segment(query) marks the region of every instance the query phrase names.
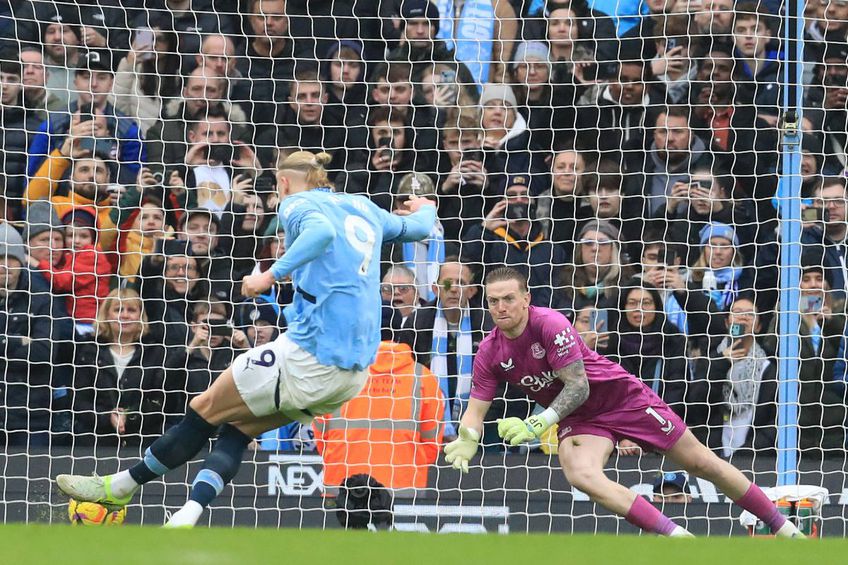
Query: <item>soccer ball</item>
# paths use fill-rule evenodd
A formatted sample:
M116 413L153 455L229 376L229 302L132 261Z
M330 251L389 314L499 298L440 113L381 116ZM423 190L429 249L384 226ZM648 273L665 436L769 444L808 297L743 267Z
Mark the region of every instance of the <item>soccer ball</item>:
M111 511L105 507L99 504L91 502L81 502L70 498L68 508L68 516L72 525L96 526L101 525L109 526L122 524L126 516L126 507Z

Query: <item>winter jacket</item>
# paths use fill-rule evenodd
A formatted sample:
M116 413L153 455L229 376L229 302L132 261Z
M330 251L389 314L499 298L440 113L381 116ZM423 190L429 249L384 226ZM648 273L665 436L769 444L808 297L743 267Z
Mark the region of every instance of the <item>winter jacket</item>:
M107 296L109 292L112 267L104 253L92 244L81 249L64 251L61 263L57 266L53 266L47 261L40 261L38 270L50 281L53 294L64 295L67 311L75 321L85 323L93 323L96 318L99 301Z

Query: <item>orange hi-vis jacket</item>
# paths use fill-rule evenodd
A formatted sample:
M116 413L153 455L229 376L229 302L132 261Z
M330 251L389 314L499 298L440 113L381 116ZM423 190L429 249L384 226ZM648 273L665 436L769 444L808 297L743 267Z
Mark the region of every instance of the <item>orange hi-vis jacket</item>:
M438 379L424 366L415 362L412 352L408 345L383 341L380 345L376 360L369 368L369 375L365 386L359 394L333 413L316 418L313 423L316 445L324 460L324 482L330 493L350 475L367 473L384 485L397 490L426 487L428 469L437 459L443 432L442 415L445 406Z

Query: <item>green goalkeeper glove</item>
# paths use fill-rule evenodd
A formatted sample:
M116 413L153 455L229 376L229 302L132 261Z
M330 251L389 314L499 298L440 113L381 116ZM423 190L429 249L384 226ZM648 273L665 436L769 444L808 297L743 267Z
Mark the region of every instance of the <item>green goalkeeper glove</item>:
M531 416L524 420L514 417L497 420L499 436L512 445L515 446L537 439L548 429L559 420L558 414L551 409L547 409L538 415Z
M468 473L469 467L469 460L476 454L480 438L480 433L471 428L460 426L457 439L444 446L445 460L452 465L454 469L460 470L463 473Z

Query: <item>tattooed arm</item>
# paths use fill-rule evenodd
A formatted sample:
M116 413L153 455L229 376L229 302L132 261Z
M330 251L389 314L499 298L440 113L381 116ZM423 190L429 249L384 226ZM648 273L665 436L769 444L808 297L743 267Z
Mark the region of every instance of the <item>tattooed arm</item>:
M558 395L550 404L548 408L556 413L556 422L569 415L585 402L589 396L589 385L583 362L578 360L560 369L555 372L556 376L563 382L564 387Z

